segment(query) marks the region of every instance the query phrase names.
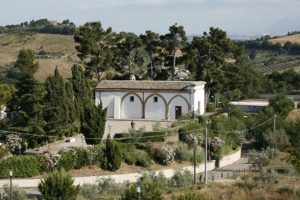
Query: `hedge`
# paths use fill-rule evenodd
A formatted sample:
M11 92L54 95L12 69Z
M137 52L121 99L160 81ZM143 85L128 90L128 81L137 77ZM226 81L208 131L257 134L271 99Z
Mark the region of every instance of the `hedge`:
M41 168L40 163L37 157L35 156L14 156L6 159L1 160L0 163L0 178L8 178L9 176L9 171L13 169L13 176L16 177L30 177L35 176L41 173Z
M157 131L155 132L147 132L139 133L135 134L138 136L133 136L134 140L130 138L134 134L124 133L116 133L114 136L115 139L122 138L117 141L124 142L145 142L149 141L153 142L164 141L164 137L166 136L166 132L164 131Z

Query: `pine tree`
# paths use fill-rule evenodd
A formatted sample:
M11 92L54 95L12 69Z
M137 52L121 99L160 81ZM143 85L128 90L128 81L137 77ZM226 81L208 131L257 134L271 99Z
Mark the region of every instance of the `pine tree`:
M49 175L48 177L41 181L41 182L38 186L39 191L42 195L43 199L48 200L76 200L76 198L79 192L79 186L75 186L73 185L74 181L70 175L65 172L66 171L60 170L62 171L56 171Z
M44 96L46 95L46 91L44 87L38 82L34 79L33 75L38 69L38 63L34 61L34 55L32 51L27 49L24 49L19 52L18 59L16 62L15 67L18 71L18 74L20 78L18 83L15 84L16 91L12 99L8 104L8 110L10 114L10 125L11 127L20 131L25 132L43 135L45 134L44 127L45 124L44 119L43 110L45 106L44 103ZM30 141L36 143L36 140L32 140Z

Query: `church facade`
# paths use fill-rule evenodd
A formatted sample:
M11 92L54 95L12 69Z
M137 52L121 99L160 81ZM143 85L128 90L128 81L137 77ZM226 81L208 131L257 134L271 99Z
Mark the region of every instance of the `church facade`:
M107 118L116 119L141 119L160 120L177 119L185 115L191 114L193 113L202 115L205 111L205 82L201 81L150 81L122 80L118 81L112 80L104 80L99 83L95 89L95 100L97 105L102 101L103 107L107 109Z

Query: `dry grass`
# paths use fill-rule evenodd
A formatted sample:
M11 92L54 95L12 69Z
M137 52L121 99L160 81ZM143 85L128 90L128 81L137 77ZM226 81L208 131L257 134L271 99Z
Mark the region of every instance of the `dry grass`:
M300 178L295 176L281 176L278 183L272 184L267 184L253 181L252 178L255 175L251 174L246 177L242 177L242 180L234 182L214 183L210 184L205 187L193 188L186 189L185 191L173 191L165 195L167 200L172 200L176 197L187 192L191 192L196 194L201 200L264 200L284 200L295 199L295 191L300 189Z
M280 37L273 39L268 40L274 44L277 43L281 43L279 44L283 45L287 42L295 43L300 44L300 34L297 34L293 35Z
M300 109L295 109L289 113L288 117L288 121L291 122L295 122L300 120Z
M48 75L52 74L56 66L57 66L64 77L70 77L70 70L72 65L77 59L74 38L73 40L73 36L60 35L52 34L0 34L0 68L7 67L11 67L16 60L19 51L24 48L28 48L37 51L42 49L47 52L56 53L61 53L65 55L63 58L55 59L39 59L40 68L36 75L36 78L41 81L45 80Z

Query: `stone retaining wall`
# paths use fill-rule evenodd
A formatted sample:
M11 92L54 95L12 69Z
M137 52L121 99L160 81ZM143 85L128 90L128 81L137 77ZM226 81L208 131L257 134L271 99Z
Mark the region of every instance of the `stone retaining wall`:
M127 174L106 175L100 176L78 177L74 177L74 184L78 185L89 184L95 184L98 178L110 178L114 179L116 183L131 182L136 182L138 178L142 176L142 174L138 173L129 173ZM13 185L17 185L22 188L36 188L41 180L42 179L33 179L27 178L29 179L13 179ZM221 167L226 166L232 164L237 161L241 158L241 150L239 150L231 154L223 157L219 162L219 166ZM164 170L160 170L156 171L157 175L159 172L163 173L166 178L171 178L176 170L177 169L166 169ZM207 163L207 171L211 171L215 169L216 162L214 160ZM204 163L201 163L201 164L197 166L196 171L197 173L201 173L204 172ZM9 180L8 179L0 180L0 188L2 188L4 184L9 184ZM193 166L189 166L185 167L179 169L187 170L193 173Z

